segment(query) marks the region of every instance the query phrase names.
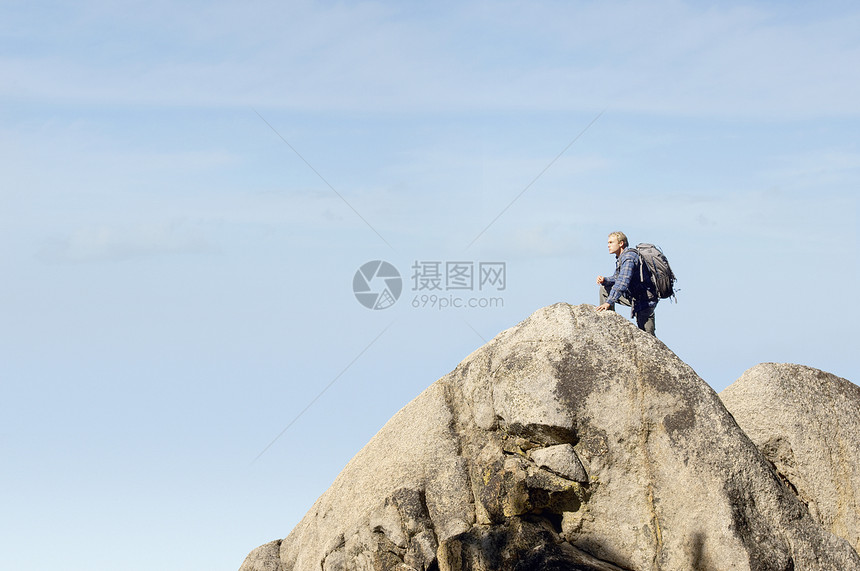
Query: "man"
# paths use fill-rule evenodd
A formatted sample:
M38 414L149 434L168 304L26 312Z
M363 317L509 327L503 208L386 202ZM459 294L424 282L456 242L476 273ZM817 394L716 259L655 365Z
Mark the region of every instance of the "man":
M632 317L635 317L639 328L655 336L655 325L654 312L658 299L650 278L648 267L641 265L637 250L628 247L629 241L623 232L614 232L608 235L608 252L616 256L616 270L612 277L597 276L597 282L600 286L600 304L596 311L613 310L616 302L632 307Z

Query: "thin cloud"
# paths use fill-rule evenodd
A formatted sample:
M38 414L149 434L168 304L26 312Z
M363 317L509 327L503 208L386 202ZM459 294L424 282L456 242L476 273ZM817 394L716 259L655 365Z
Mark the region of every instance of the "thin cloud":
M200 235L176 222L148 224L130 228L106 225L90 226L78 229L67 235L46 240L36 257L45 262L53 263L118 262L160 256L182 254L213 254L220 250Z
M777 165L762 172L763 176L771 180L791 181L796 185L804 186L815 185L819 187L824 184L852 184L860 180L860 153L835 148L829 149L815 150L800 154L795 154L776 157L774 161Z
M608 105L615 110L665 114L782 117L813 117L860 114L860 78L848 72L860 58L860 12L823 10L786 16L778 6L744 9L669 2L638 8L635 4L612 2L590 7L532 3L525 7L501 6L493 10L474 4L455 7L416 14L389 4L324 7L305 5L249 10L218 4L204 13L171 7L169 19L123 19L120 28L129 32L127 41L108 31L110 22L96 13L72 21L71 40L108 33L112 50L122 56L113 61L94 49L68 49L9 55L0 60L6 98L122 104L232 106L313 110L398 112L503 109L578 110ZM156 4L152 12L167 11L164 5Z

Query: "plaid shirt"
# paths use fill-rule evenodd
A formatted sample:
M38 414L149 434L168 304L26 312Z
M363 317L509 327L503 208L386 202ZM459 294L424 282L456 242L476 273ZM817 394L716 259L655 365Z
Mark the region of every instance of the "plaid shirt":
M656 300L649 299L647 290L640 277L640 262L638 253L635 249L626 248L616 261L616 272L611 278L604 278L604 283L612 287L606 302L614 305L623 295L631 300L634 315L641 309L656 306Z

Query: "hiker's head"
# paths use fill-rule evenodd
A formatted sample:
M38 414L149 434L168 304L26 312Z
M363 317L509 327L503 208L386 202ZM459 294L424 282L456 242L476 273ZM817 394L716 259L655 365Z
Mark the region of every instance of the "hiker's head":
M615 255L617 258L627 246L627 238L622 232L614 232L608 235L608 247L609 253Z
M610 243L615 242L620 246L620 249L624 249L628 247L628 238L623 232L617 231L609 234L608 236ZM610 253L615 253L614 251Z

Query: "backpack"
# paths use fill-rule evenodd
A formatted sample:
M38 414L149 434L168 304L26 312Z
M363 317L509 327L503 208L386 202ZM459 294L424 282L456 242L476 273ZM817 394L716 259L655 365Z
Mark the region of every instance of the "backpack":
M677 279L671 268L667 259L660 248L652 244L645 243L641 243L636 246L640 261L640 277L643 282L645 281L645 272L641 267L646 266L649 271L651 284L653 285L659 299L675 298L674 284Z

